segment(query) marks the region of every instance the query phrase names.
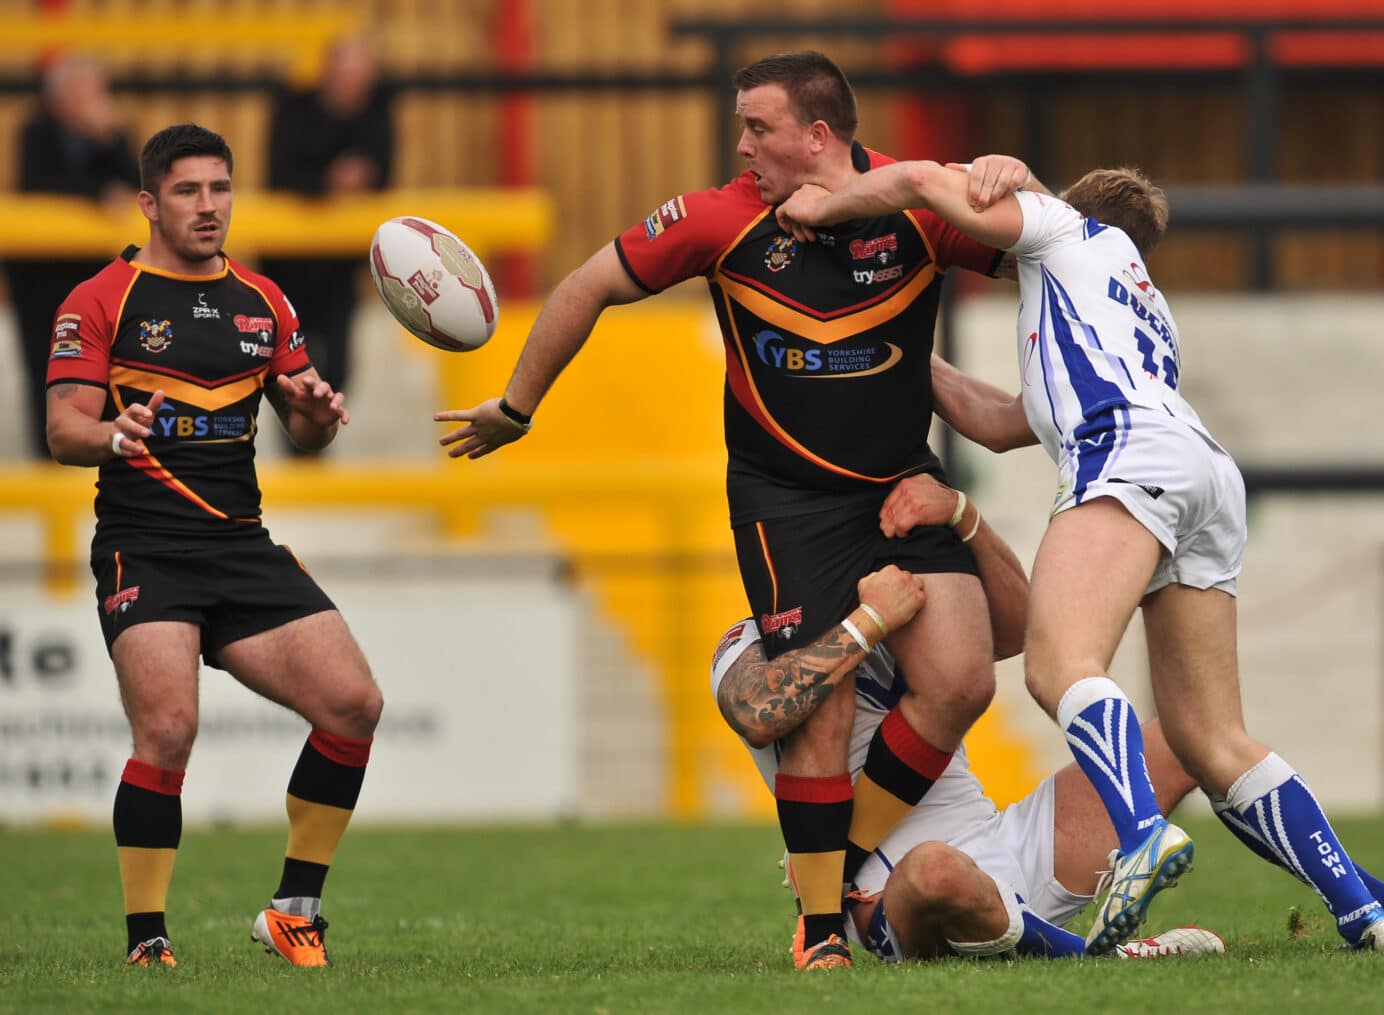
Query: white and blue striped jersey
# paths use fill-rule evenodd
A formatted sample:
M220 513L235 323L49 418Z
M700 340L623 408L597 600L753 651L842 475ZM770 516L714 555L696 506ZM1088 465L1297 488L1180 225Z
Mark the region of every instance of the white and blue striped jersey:
M1115 406L1138 406L1165 412L1210 438L1198 415L1177 391L1182 362L1176 325L1162 295L1155 289L1135 245L1123 231L1088 218L1055 197L1025 191L1017 194L1024 221L1021 237L1011 249L1017 256L1021 300L1018 318L1018 349L1024 406L1029 425L1055 462L1081 425Z
M952 842L982 825L997 813L994 803L985 796L980 783L969 768L964 745L957 750L945 771L914 809L916 819L907 830L895 830L880 848L897 859L920 841L934 840ZM855 713L848 763L853 780L863 767L868 746L877 728L907 688L891 654L880 644L857 666ZM747 619L731 627L721 639L712 660L711 691L715 699L722 680L740 655L762 638L754 620ZM746 747L771 793L779 766L780 747L777 742L763 748Z

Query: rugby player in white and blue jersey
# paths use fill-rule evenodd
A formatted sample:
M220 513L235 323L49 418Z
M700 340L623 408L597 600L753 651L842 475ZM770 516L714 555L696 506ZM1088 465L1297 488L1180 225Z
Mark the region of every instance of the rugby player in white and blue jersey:
M964 747L956 753L929 793L899 822L861 867L852 886L847 933L885 961L942 957L1010 955L1053 958L1084 955L1084 940L1060 927L1085 906L1097 887L1098 869L1115 841L1115 832L1089 782L1075 764L1046 779L1025 798L998 812L969 768ZM853 775L862 771L869 746L905 687L893 656L847 618L811 643L768 660L756 623L748 618L726 632L713 656L711 686L724 718L743 740L771 791L780 775L781 739L802 723L829 694L838 693L854 693L853 720L843 737L850 744L849 767ZM1027 584L1022 567L1004 542L980 521L978 509L928 475L904 479L891 493L880 517L886 532L907 531L917 525L947 525L969 534L993 618L1017 631L996 630L997 643L1014 642L1022 630ZM928 579L889 566L860 581L859 598L901 623L923 606ZM1225 951L1220 936L1201 928L1183 927L1117 947L1119 957L1148 958L1212 954ZM1147 734L1149 772L1163 804L1170 809L1196 785L1175 760L1154 721Z
M1129 700L1107 674L1111 659L1135 608L1142 606L1154 696L1169 745L1211 798L1225 823L1256 852L1286 868L1318 891L1350 946L1384 951L1384 909L1359 874L1308 787L1288 763L1246 732L1241 713L1236 645L1236 583L1246 539L1244 486L1238 468L1178 392L1181 368L1177 329L1143 262L1167 224L1163 192L1132 170L1096 170L1058 197L1026 192L982 202L983 171L967 174L928 161L881 166L833 192L804 187L778 209L779 222L805 241L816 227L900 208L927 207L976 240L1016 254L1020 281L1019 356L1023 387L1019 398L985 396L944 370L933 376L937 409L959 432L997 451L1040 441L1059 467L1059 483L1052 516L1034 563L1025 655L1027 687L1063 730L1077 762L1097 789L1120 838L1111 876L1086 948L1106 953L1135 932L1156 892L1173 884L1192 864L1193 842L1163 817L1146 769L1144 741Z

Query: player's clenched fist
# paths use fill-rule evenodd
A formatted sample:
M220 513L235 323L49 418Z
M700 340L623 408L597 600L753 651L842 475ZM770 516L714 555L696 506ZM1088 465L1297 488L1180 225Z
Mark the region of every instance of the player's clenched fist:
M888 538L906 535L916 526L945 526L951 524L960 502L959 493L939 482L931 475L922 474L908 477L898 483L886 499L880 510L881 531Z
M889 631L897 630L909 622L922 607L926 597L922 576L906 572L891 563L880 570L867 575L858 582L858 597L861 604L867 604L879 613Z

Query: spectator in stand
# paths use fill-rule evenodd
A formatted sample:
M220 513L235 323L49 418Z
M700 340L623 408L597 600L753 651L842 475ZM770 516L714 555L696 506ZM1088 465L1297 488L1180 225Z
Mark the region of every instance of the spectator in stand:
M104 67L89 56L69 52L53 59L43 68L41 106L22 127L19 142L20 173L18 190L24 193L78 196L101 202L112 215L125 216L139 187L139 170L127 135L121 126ZM26 259L10 261L5 266L24 370L25 417L28 430L28 451L33 457L48 460L45 390L49 349L56 309L76 284L102 270L109 256L79 259Z
M389 183L393 157L392 97L380 81L377 57L369 41L355 35L337 41L328 56L322 77L315 91L283 91L276 100L271 126L268 187L314 197L343 198L385 188ZM262 260L262 269L278 281L293 302L305 324L308 352L316 370L336 391L344 387L349 371L349 331L356 300L357 276L365 262L363 252L346 256Z

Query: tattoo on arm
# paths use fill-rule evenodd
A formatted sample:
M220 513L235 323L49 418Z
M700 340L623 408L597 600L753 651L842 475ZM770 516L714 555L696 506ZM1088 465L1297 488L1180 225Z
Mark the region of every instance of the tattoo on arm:
M769 660L765 658L762 642L751 646L734 662L719 686L718 703L724 717L736 732L755 743L770 741L785 736L804 722L863 657L860 648L841 626L837 625L811 644Z
M52 385L47 391L56 396L59 400L65 400L75 394L79 388L79 384L69 382Z

